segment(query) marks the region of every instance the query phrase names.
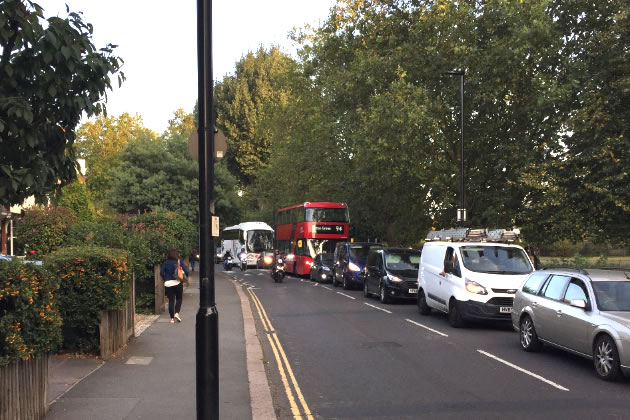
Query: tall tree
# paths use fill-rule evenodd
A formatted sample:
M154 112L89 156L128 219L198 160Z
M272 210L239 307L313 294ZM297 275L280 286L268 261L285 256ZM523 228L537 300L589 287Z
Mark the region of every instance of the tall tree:
M142 119L139 115L132 116L127 113L123 113L118 117L101 115L95 121L84 123L77 132L78 137L75 148L79 157L86 159L87 172L86 177L87 186L98 206L103 207L106 198L112 188L113 175L120 165L119 154L128 143L142 138L155 139L156 135L150 130L144 127Z
M120 70L123 61L113 53L115 47L110 44L98 50L92 43L92 25L84 21L80 14L70 13L66 18L52 17L44 22L43 9L29 0L3 0L0 5L0 128L0 205L18 204L31 195L42 197L74 179L76 175L75 153L72 147L76 137L75 129L84 111L89 115L98 114L106 108L102 101L107 89L111 89L110 76L118 74L119 85L125 77Z
M234 75L225 77L214 89L217 114L217 126L224 130L228 140L227 165L243 185L249 185L254 181L256 171L267 163L269 158L269 141L271 134L262 123L272 114L275 107L287 103L289 99L289 93L282 83L283 74L295 66L295 62L276 47L266 50L261 47L255 54L250 52L237 63Z

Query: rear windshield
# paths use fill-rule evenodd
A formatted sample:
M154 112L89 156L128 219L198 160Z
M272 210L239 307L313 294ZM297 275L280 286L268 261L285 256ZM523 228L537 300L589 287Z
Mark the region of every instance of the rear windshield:
M460 248L464 266L469 270L474 272L498 274L527 274L533 271L529 258L521 248L496 246L464 246Z
M592 284L595 294L598 307L602 311L630 311L630 282L624 281L594 281Z

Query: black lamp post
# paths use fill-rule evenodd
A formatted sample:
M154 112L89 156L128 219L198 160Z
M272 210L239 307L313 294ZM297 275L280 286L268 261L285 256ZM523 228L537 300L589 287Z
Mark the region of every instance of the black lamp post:
M198 107L199 113L198 130L199 200L200 274L200 306L196 316L196 392L197 420L219 420L218 313L215 302L214 266L210 251L214 249L214 239L210 235L210 216L215 210L209 205L213 198L214 134L212 55L212 0L197 0L198 86Z
M449 71L445 73L454 76L460 76L461 85L460 86L460 111L461 115L460 134L460 174L461 178L460 183L460 208L457 209L457 220L462 226L467 219L465 204L465 200L464 163L464 87L465 71L460 70L458 71Z

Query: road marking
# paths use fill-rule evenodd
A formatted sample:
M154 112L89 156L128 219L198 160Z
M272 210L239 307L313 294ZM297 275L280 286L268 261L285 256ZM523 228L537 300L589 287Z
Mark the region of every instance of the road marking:
M318 283L313 283L312 286L317 286L320 284Z
M428 330L444 337L448 337L448 335L424 325L412 320L408 319L405 320L417 326L424 328Z
M268 339L276 360L280 374L291 409L294 418L301 419L304 417L308 420L314 419L304 398L282 346L262 304L257 296L250 287L248 290L256 307L264 329L266 330ZM293 393L286 376L287 372L288 374L298 399L305 414L301 414L294 397Z
M254 286L252 286L247 288L250 290L259 290L261 289Z
M336 293L349 298L355 300L356 298L340 292L336 292Z
M521 372L533 377L554 387L560 390L565 391L570 391L569 389L564 387L541 376L520 367L491 354L482 350L478 349L477 351L482 354L500 362Z
M328 290L332 291L333 289L326 286L320 286Z
M379 310L385 312L389 314L393 313L392 312L383 308L381 308L377 306L367 303L363 303L366 305Z

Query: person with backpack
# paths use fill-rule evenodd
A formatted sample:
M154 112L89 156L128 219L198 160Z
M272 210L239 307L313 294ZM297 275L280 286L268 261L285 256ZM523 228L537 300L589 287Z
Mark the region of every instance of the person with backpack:
M179 313L181 309L183 292L183 287L184 275L187 277L189 273L187 266L180 261L177 249L173 248L168 251L166 260L162 263L160 271L161 277L164 282L165 294L168 298L168 306L169 314L171 318L170 322L174 323L176 319L179 323L182 321Z

